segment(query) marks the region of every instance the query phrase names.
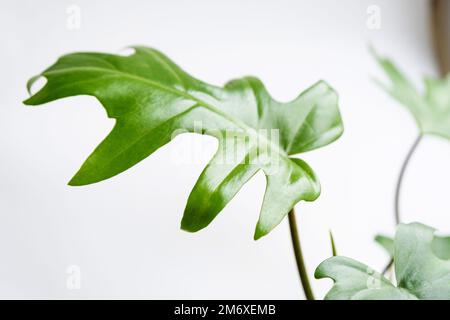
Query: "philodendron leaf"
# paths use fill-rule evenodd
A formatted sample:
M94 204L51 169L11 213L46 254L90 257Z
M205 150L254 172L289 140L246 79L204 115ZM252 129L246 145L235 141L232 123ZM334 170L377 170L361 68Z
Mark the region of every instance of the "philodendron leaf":
M343 128L337 102L337 96L333 89L323 81L316 83L291 102L281 103L272 99L261 82L256 78L248 77L231 81L222 88L205 83L190 76L159 51L143 47L137 47L131 57L100 53L75 53L64 56L41 74L48 80L43 88L23 103L30 105L37 105L65 97L79 95L90 95L96 97L105 108L109 117L117 120L112 131L88 158L69 184L74 185L84 185L101 181L121 173L147 157L180 133L192 132L210 135L218 138L219 144L217 152L201 174L189 197L181 225L184 230L195 232L207 226L250 178L260 170L265 173L267 182L266 190L254 239L261 238L277 226L293 206L300 200L313 201L319 196L320 188L316 175L304 161L290 156L321 147L334 141L342 134ZM30 88L36 77L30 80Z
M450 236L434 236L432 242L432 249L435 255L439 258L445 260L450 260ZM392 259L394 255L394 239L390 237L382 235L376 235L375 240L379 245L383 247Z
M378 83L394 98L410 110L416 121L422 134L431 134L440 136L450 140L450 74L446 77L442 79L436 79L428 77L424 79L424 93L420 93L415 87L407 78L396 66L392 61L386 58L379 56L373 51L377 60L391 82L387 84L380 82Z
M413 296L403 289L397 288L387 279L371 268L364 264L349 258L341 256L336 256L328 259L321 263L315 272L315 277L319 279L327 277L333 279L334 285L324 298L327 300L358 300L383 298L388 299L418 299Z
M393 285L390 281L364 264L345 257L332 257L321 263L316 270L315 277L319 279L327 277L334 280L334 285L324 299L446 299L450 299L450 261L439 257L434 250L434 229L419 223L400 224L397 229L396 235L393 243L394 247L394 258L397 286Z

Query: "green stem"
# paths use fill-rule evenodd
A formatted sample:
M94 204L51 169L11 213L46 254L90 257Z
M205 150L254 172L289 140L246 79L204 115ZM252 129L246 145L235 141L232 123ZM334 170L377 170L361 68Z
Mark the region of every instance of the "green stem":
M419 134L418 136L411 147L404 161L397 181L395 197L394 205L395 209L395 222L397 226L401 221L400 216L400 194L403 180L406 169L409 163L411 158L422 138L422 134Z
M331 230L329 230L329 234L331 246L332 252L332 256L338 256L337 251L335 243L333 234Z
M305 296L307 300L315 300L314 296L309 280L305 264L301 247L300 240L295 215L295 211L293 207L288 216L291 236L293 247L298 269L301 282Z
M405 173L411 158L415 151L416 151L417 147L422 139L423 135L419 134L410 148L405 159L403 163L397 180L395 197L394 204L395 222L396 226L401 222L400 211L400 197L403 180ZM391 259L384 269L382 273L384 276L388 271L392 267L394 263L393 259Z

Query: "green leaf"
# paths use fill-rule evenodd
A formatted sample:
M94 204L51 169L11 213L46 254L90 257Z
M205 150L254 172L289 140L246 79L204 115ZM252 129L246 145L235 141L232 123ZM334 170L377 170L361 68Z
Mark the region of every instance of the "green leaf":
M446 77L442 79L436 79L428 77L424 79L424 94L420 93L415 87L391 60L380 56L373 51L374 55L390 81L386 84L378 82L389 94L408 109L414 117L422 134L430 134L440 136L450 140L450 74Z
M433 239L432 246L433 251L436 255L438 257L441 259L446 260L450 260L450 236L441 237L436 235Z
M316 175L304 161L290 156L318 148L333 142L342 134L343 128L337 102L337 96L333 89L323 81L316 83L291 102L281 103L272 99L261 82L252 76L231 81L222 88L205 83L190 76L159 51L143 47L136 47L134 55L126 56L98 53L75 53L64 56L41 74L48 80L43 88L24 102L28 105L37 105L69 96L88 95L96 97L105 108L109 117L117 120L112 131L92 153L69 183L74 186L90 184L115 176L136 164L170 141L178 134L189 132L211 135L218 139L219 145L217 152L201 174L189 197L181 225L184 230L195 232L207 226L250 178L260 170L266 175L267 185L259 219L255 233L256 240L272 230L300 200L313 201L319 196L320 188ZM33 77L29 83L29 88L37 78Z
M375 240L380 246L384 248L391 258L393 257L394 253L394 242L393 238L383 235L377 235L375 238Z
M450 260L450 236L434 236L432 242L432 249L435 255L439 258L445 260ZM392 259L394 255L394 239L390 237L382 235L377 235L374 240L383 247Z
M334 284L332 288L325 297L326 300L354 300L375 299L380 296L387 297L394 299L415 298L406 291L395 287L383 276L366 265L349 258L340 256L336 256L328 259L321 263L315 272L315 277L319 279L327 277L334 280Z
M333 257L322 262L316 270L315 275L318 279L327 277L334 280L334 285L324 299L414 299L450 299L450 261L438 257L433 248L434 229L418 223L399 224L393 244L394 248L394 258L397 286L393 285L390 281L364 264L345 257Z

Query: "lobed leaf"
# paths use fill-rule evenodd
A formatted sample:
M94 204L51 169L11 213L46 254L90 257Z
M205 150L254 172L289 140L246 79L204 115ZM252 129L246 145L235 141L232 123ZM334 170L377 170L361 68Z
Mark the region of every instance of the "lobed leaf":
M320 195L320 185L312 169L303 161L291 156L327 145L337 139L344 132L338 108L337 95L329 85L322 81L316 83L291 102L281 103L271 98L261 81L253 77L247 77L231 81L222 88L208 84L190 76L158 50L136 46L134 55L124 56L100 53L75 53L64 56L41 74L48 81L44 87L24 102L28 105L38 105L62 98L79 95L93 95L106 109L108 117L116 119L115 127L92 153L68 184L75 186L96 183L121 173L147 157L181 133L192 132L214 136L219 140L218 150L200 176L189 197L181 225L184 230L194 232L206 227L227 204L249 179L261 169L266 176L267 185L259 219L255 232L255 239L262 237L278 225L296 203L302 200L313 201ZM38 77L34 77L28 83L29 88Z
M433 253L439 258L443 260L450 260L450 236L438 236L434 235L431 245ZM394 238L382 235L378 235L375 237L375 241L386 250L387 253L392 259L394 255Z
M450 74L446 77L442 79L436 79L429 77L425 78L424 83L424 93L420 93L415 87L392 61L384 57L379 56L374 50L373 53L379 64L386 74L389 80L389 83L378 82L391 96L406 107L413 115L422 134L430 134L439 136L450 140Z
M450 299L450 261L444 259L436 254L435 249L439 248L443 250L450 248L448 240L444 241L438 240L434 246L434 229L418 223L400 224L392 244L387 237L377 239L389 250L393 249L393 255L395 266L397 286L393 285L389 280L369 267L357 261L344 257L332 257L321 263L316 270L315 275L318 279L327 277L334 280L334 285L324 299L397 299L401 300L420 299Z
M334 281L334 285L324 298L327 300L355 300L376 299L381 296L385 297L389 297L393 299L416 299L403 290L396 288L383 276L366 265L349 258L339 256L335 256L326 260L319 265L315 272L316 279L330 278Z

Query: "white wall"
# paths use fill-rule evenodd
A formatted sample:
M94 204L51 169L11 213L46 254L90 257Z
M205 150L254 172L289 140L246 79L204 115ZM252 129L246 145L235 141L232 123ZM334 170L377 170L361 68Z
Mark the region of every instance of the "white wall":
M425 74L436 74L436 66L430 45L428 0L255 1L136 1L29 1L2 2L0 13L1 50L0 67L3 75L0 80L0 298L280 298L295 299L302 298L286 221L262 241L254 242L252 236L265 186L264 175L255 176L207 229L192 235L178 229L188 194L207 160L189 164L177 164L172 161L182 142L200 142L210 147L216 143L211 137L187 136L179 138L130 170L109 180L87 187L68 187L66 183L97 144L106 136L113 124L99 104L91 97L68 98L39 107L26 107L20 102L27 97L25 85L27 79L47 67L61 54L81 50L115 52L128 45L143 44L161 49L194 76L208 82L222 84L232 78L250 74L261 77L275 98L286 101L319 79L325 79L339 91L346 132L337 143L301 156L318 172L324 192L316 203L300 203L297 208L305 253L311 276L318 263L330 255L328 228L333 230L339 252L381 269L387 258L372 240L377 232L393 233L393 195L396 176L404 156L417 133L414 122L405 109L392 100L372 82L370 76L383 76L366 49L369 43L393 57L417 81ZM421 145L407 173L402 201L402 211L406 221L418 220L450 232L450 201L448 194L450 143L430 136ZM68 290L66 268L74 264L81 268L81 290ZM371 30L366 27L368 5L381 7L381 30ZM67 9L72 3L81 9L81 29L67 29ZM331 284L327 280L313 281L315 291L321 298Z

